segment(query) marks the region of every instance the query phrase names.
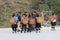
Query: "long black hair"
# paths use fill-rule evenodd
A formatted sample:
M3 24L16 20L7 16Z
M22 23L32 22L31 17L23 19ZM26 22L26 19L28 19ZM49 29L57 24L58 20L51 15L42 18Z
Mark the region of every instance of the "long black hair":
M15 13L13 13L12 16L13 18L15 15Z

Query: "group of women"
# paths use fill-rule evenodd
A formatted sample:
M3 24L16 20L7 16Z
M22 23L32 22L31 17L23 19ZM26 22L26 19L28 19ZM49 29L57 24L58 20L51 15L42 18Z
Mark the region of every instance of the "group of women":
M20 33L25 32L23 33L35 31L38 32L40 32L42 21L43 23L43 18L39 16L39 14L38 13L34 11L34 12L30 14L28 12L24 12L20 13L22 12L15 13L14 12L12 16L9 20L9 21L11 24L12 29L13 33L16 32L14 33L18 32L22 32ZM48 17L51 23L53 29L54 27L55 29L54 25L55 27L56 23L57 16L53 13L52 15Z

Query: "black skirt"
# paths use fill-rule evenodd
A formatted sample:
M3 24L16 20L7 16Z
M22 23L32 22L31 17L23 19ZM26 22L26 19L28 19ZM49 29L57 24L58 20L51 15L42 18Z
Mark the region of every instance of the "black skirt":
M56 26L56 22L51 22L51 26Z
M41 23L37 23L36 21L36 24L35 28L40 28L41 27Z

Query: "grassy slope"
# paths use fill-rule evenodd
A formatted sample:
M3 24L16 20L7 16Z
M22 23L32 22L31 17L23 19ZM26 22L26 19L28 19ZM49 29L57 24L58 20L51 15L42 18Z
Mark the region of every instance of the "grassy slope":
M29 4L33 1L30 0L0 0L0 27L9 27L10 25L8 21L9 18L11 14L15 12L20 11L27 10L25 9L29 7L28 6L32 4ZM21 7L22 4L22 9Z

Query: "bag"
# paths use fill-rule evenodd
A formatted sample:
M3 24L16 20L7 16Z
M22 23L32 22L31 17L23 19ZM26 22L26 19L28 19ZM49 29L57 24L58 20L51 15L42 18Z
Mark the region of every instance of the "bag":
M52 23L54 19L53 16L49 16L49 19Z
M36 17L36 22L38 23L42 23L43 21L44 20L40 17Z
M9 21L11 24L14 24L14 18L10 18Z
M28 18L24 18L20 21L24 24L28 24Z
M35 19L31 18L29 20L29 24L35 24Z

